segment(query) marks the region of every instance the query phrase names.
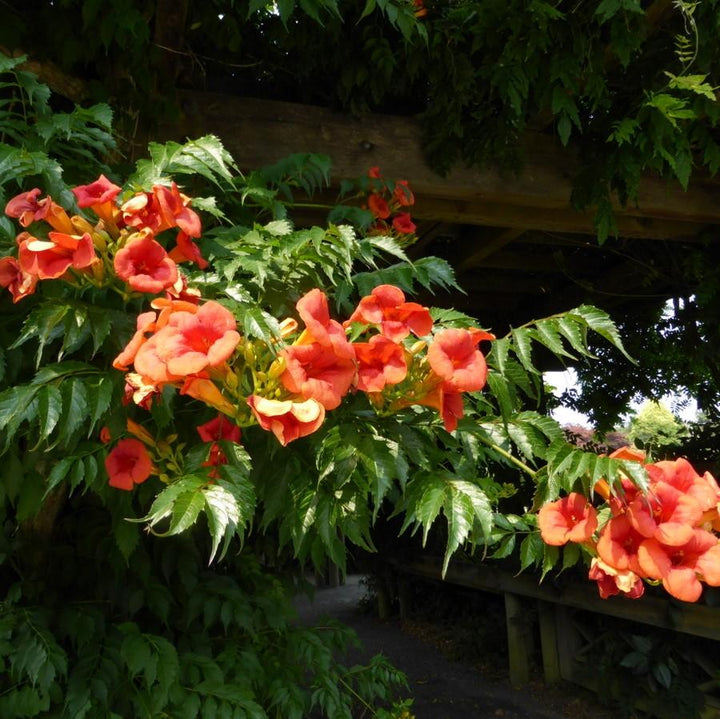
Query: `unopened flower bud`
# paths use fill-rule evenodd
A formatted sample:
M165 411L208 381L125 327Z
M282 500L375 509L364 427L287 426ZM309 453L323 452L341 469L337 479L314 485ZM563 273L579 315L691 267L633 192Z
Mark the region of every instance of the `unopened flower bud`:
M97 261L92 264L90 269L95 280L100 284L104 280L105 274L105 267L101 261Z
M139 439L144 443L150 446L155 446L155 441L151 434L140 425L133 420L129 418L127 420L127 432Z
M251 365L255 363L256 357L252 343L248 342L244 350L244 358L247 364Z
M412 345L409 350L410 354L414 356L418 354L424 350L427 346L427 342L420 340Z
M168 457L172 454L172 450L170 444L166 440L162 440L156 443L156 449L159 455L163 457Z
M285 371L286 367L286 362L284 357L280 357L273 362L268 371L267 375L270 380L273 380L277 378Z
M79 215L73 215L71 218L71 223L77 234L81 235L86 232L92 235L95 230L94 226L85 218Z

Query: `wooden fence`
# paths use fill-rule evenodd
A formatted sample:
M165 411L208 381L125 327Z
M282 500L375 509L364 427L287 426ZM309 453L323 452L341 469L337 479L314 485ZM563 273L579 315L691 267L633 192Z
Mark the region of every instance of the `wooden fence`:
M597 691L601 689L589 673L583 646L589 640L583 633L581 612L588 612L657 627L720 642L720 608L649 596L634 601L620 596L601 600L593 583L578 583L559 588L548 582L539 585L536 575L515 574L503 568L476 563L452 561L444 581L458 586L504 595L510 681L515 686L522 686L529 681L532 655L539 636L545 682L551 683L566 680ZM391 562L379 589L378 600L380 616L388 615L391 595L397 595L401 617L407 613L407 580L413 576L440 581L442 561L440 557L420 556L409 562ZM706 693L706 705L702 719L720 719L720 700L708 692L717 687L720 674L716 659L711 656L700 660L709 680L698 687ZM678 719L677 715L667 714L667 719Z

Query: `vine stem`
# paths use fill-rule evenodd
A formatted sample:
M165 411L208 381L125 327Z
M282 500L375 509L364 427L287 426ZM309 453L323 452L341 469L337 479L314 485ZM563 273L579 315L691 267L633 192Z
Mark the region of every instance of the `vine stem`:
M374 717L376 714L375 710L358 692L353 689L353 687L340 676L336 676L338 683L342 684L345 688L349 692L367 708Z
M536 476L537 472L529 467L529 466L490 440L479 435L477 435L480 440L489 447L515 465L534 479Z

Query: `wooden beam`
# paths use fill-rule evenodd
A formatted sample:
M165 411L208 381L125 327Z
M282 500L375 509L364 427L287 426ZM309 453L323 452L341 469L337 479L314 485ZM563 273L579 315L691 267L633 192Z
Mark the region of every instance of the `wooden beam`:
M579 212L568 206L564 208L542 208L515 204L511 205L498 201L483 202L479 200L451 199L428 196L417 190L417 201L412 214L421 219L431 217L438 220L453 223L512 228L525 231L533 229L549 232L596 235L593 212ZM704 223L653 218L620 214L616 216L619 235L623 237L676 240L692 240L706 227ZM720 214L716 221L720 222Z
M629 620L715 640L720 640L720 625L717 621L717 608L709 606L677 602L669 598L646 596L638 601L627 601L622 597L600 598L595 588L588 582L569 583L562 589L558 589L549 584L539 584L537 574L515 574L499 567L460 561L452 561L444 578L445 582L474 589L502 594L509 592L516 595L544 600L555 604ZM434 557L416 554L412 561L390 562L397 571L436 580L441 578L442 559Z
M369 115L355 118L318 107L283 102L241 98L222 94L185 91L181 92L182 118L160 130L165 139L180 139L212 132L218 134L243 169L264 166L295 152L329 153L333 163L333 181L364 175L370 166L379 165L386 177L410 179L418 200L414 213L417 217L457 223L593 234L592 213L573 211L570 206L571 185L578 166L572 152L548 135L529 133L522 142L526 166L518 177L489 168L456 168L444 178L428 168L422 153L419 124L408 117ZM720 224L720 182L696 178L686 193L676 184L649 175L641 182L637 206L617 209L620 234L633 237L682 238L694 236L704 224Z

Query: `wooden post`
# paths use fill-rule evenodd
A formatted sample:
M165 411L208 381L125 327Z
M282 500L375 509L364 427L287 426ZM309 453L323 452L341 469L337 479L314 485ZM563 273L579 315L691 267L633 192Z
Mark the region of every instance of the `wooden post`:
M510 681L513 686L519 688L529 683L530 667L530 656L532 648L532 639L528 630L527 616L522 601L516 594L504 593L506 616L506 623L509 657L509 671Z
M398 596L398 605L399 615L401 619L406 619L408 615L410 602L410 583L407 577L401 575L398 578L397 586Z
M328 559L327 562L327 585L332 588L340 587L340 574L338 565L333 562L332 560Z
M543 668L545 682L550 684L560 681L562 677L558 649L558 640L555 611L552 603L538 600L538 612Z
M389 618L391 614L391 595L388 578L381 578L378 583L377 593L378 615L381 620L385 620Z
M557 604L555 607L555 622L557 637L557 642L556 642L560 672L562 678L567 681L578 683L578 679L575 664L574 657L581 644L577 631L573 626L571 616L571 610L567 607Z

